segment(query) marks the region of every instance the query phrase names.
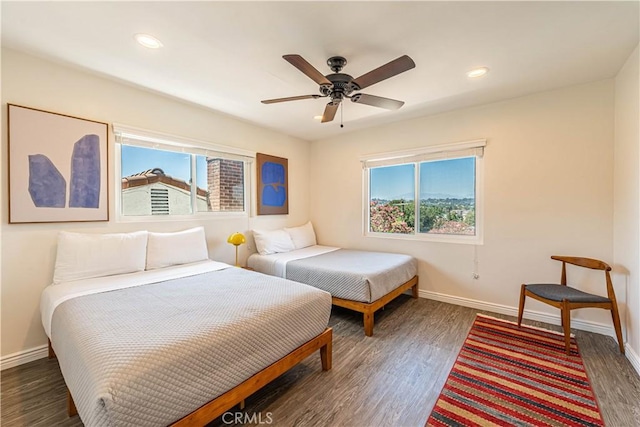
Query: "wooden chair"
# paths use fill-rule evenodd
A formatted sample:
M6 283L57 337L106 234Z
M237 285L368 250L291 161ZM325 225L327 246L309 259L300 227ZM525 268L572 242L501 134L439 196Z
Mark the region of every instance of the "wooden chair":
M527 296L553 306L561 310L561 319L564 330L566 353L570 355L570 311L574 309L592 307L610 310L619 346L620 352L625 354L624 345L622 339L621 327L616 299L610 275L611 267L607 264L596 259L562 256L552 256L551 258L562 262L562 268L560 284L521 284L521 291L518 318L518 326L521 325L525 302ZM608 296L604 297L584 292L567 286L566 269L567 263L581 267L604 271Z

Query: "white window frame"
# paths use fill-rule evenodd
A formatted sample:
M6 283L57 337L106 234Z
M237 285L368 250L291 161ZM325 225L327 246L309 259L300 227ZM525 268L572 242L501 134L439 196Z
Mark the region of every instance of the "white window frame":
M487 144L485 139L476 140L431 146L417 149L367 155L361 156L363 179L363 203L362 207L363 215L363 235L366 237L437 242L482 245L484 232L484 148ZM450 234L437 234L421 233L414 224L414 234L390 233L374 232L370 231L370 169L374 167L393 166L412 163L416 165L415 174L414 197L415 219L419 218L419 203L420 163L431 160L443 160L475 156L475 211L476 223L474 236Z
M115 172L115 201L114 205L116 222L186 221L233 218L247 218L251 216L253 208L251 203L252 185L252 167L257 153L243 149L215 144L204 141L137 128L136 127L113 123L113 130L115 141ZM196 202L196 194L197 182L193 178L191 184L191 201L192 213L185 215L122 215L122 181L121 170L122 153L121 149L122 145L127 145L155 149L163 149L191 154L191 169L195 171L195 155L214 156L219 156L226 159L244 161L244 212L198 212Z

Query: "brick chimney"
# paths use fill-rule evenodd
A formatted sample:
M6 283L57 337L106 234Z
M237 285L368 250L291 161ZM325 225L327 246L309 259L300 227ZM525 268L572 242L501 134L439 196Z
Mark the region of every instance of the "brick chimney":
M209 195L208 200L210 211L218 212L225 211L244 211L244 175L243 171L244 163L241 161L218 158L207 157L207 182Z

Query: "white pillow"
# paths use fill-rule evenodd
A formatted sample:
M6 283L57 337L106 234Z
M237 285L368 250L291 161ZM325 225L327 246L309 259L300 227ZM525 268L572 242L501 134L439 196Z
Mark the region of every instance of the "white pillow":
M277 253L288 252L295 249L294 244L289 234L284 230L280 229L280 230L267 231L253 230L254 239L256 244L256 248L261 255L267 255Z
M304 247L312 246L317 244L316 240L316 236L311 222L310 221L306 224L298 227L288 228L284 228L285 231L288 232L293 242L296 249L306 248Z
M149 232L148 238L146 264L146 269L149 270L166 267L174 265L183 264L205 260L209 258L204 229L203 227L198 227L178 232L166 233L159 233Z
M57 253L53 280L54 284L90 278L135 272L144 270L145 265L147 238L147 231L141 231L129 233L95 234L78 233L61 231L58 237Z

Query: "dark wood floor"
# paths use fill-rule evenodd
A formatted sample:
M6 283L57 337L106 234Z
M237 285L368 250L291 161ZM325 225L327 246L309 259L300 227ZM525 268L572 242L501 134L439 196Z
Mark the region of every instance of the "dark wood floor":
M377 314L373 338L364 337L360 315L334 307L330 323L334 329L333 370L321 372L319 356L312 356L248 399L245 411L236 413L241 424L252 425L299 426L423 426L437 398L478 310L422 299L415 300L403 295ZM79 417L67 418L65 386L56 361L43 359L1 372L1 426L82 426ZM579 347L606 423L613 427L640 426L640 379L626 358L619 354L614 338L576 330ZM214 422L209 426L224 426L234 419L234 413ZM536 322L526 322L539 326L558 328Z

